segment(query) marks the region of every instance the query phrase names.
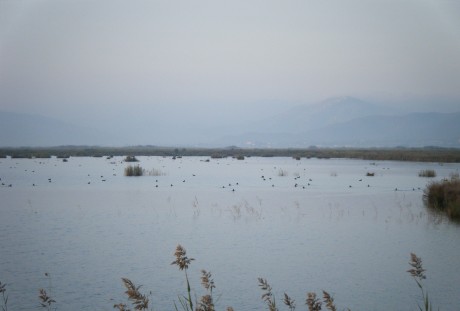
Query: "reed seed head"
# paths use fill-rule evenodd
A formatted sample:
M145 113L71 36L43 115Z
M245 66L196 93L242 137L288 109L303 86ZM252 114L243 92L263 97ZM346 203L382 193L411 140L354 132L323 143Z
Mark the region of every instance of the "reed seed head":
M215 311L215 309L212 297L211 295L205 295L201 297L199 305L197 309L197 311Z
M294 300L285 293L284 292L284 297L283 301L286 306L288 306L291 311L293 311L295 308L295 300Z
M45 308L49 308L52 304L56 302L56 301L51 298L44 289L40 289L39 291L39 295L40 303L41 307Z
M411 260L409 263L413 268L406 271L409 273L415 278L417 278L421 280L426 278L425 274L423 273L427 270L423 269L422 262L421 258L416 256L416 254L412 253L411 254Z
M211 293L214 287L215 289L214 281L212 278L211 272L207 272L206 270L201 270L202 275L201 278L201 283L205 289L211 291Z
M322 303L321 302L314 292L310 292L308 293L307 294L306 304L308 307L309 311L320 311Z
M124 284L127 289L125 293L127 294L129 300L133 303L135 307L133 308L136 310L144 310L148 309L149 300L145 295L141 294L139 290L141 286L136 287L132 281L126 278L122 278L122 280Z
M325 305L326 303L326 308L331 311L336 311L336 306L335 306L333 297L327 292L323 290L323 298Z
M178 245L177 246L174 255L176 258L176 260L170 264L172 265L176 265L178 266L180 270L187 270L191 262L191 261L195 260L192 258L188 258L186 255L186 251L180 244Z

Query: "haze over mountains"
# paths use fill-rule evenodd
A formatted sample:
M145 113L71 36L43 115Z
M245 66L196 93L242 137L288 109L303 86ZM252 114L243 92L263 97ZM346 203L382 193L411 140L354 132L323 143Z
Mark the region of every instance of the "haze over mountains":
M460 148L460 112L447 113L431 112L413 112L409 113L369 103L353 97L341 97L329 99L312 105L299 105L268 117L241 121L225 119L214 119L211 126L201 120L186 122L174 122L174 114L153 118L147 116L116 122L99 124L90 128L79 124L73 124L42 116L8 112L0 112L0 146L20 147L25 146L93 145L110 146L143 145L219 147L233 146L248 147L305 148L311 146L334 147L394 147L398 146L413 147L435 146Z

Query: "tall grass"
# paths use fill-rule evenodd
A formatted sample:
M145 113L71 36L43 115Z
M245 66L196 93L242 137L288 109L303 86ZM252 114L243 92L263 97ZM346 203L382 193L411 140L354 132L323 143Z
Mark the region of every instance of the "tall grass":
M174 309L177 311L180 309L184 311L216 311L213 293L213 289L215 289L215 284L211 273L205 270L201 270L201 284L206 292L199 298L195 295L193 300L191 286L189 281L188 270L194 258L188 258L185 248L178 244L174 254L175 259L171 264L177 266L180 271L184 271L186 283L186 294L178 296L179 304L174 303ZM155 310L150 305L149 297L140 291L141 286L136 286L129 278L122 278L122 282L126 289L125 293L130 305L123 303L114 304L113 308L120 311L137 310ZM432 303L424 286L423 281L426 277L421 258L411 252L409 264L411 268L407 271L414 279L421 292L421 299L422 303L417 303L418 311L433 311ZM347 310L351 309L337 309L333 296L326 291L322 289L322 295L318 295L314 292L307 292L305 303L309 311L317 311L322 310L323 305L328 311ZM261 299L265 304L269 311L279 311L279 307L274 293L271 286L265 278L258 278L259 287L263 292ZM43 289L39 289L39 299L40 307L49 310L58 310L54 305L56 301ZM296 307L296 301L285 292L280 299L289 311L294 311ZM8 296L6 293L6 284L0 282L0 291L3 299L1 302L2 311L8 311ZM400 310L412 309L409 307L401 306ZM225 310L233 311L233 308L229 306Z
M460 179L455 176L457 175L452 175L451 179L445 179L441 181L437 182L433 182L426 186L423 197L425 203L429 208L440 211L446 214L451 219L460 220Z
M143 168L138 165L136 166L135 166L130 165L125 168L124 173L125 176L142 176L144 172Z

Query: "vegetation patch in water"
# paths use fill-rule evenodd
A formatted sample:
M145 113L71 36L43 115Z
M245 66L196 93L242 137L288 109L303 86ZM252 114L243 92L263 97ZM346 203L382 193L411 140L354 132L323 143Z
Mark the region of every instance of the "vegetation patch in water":
M424 200L426 205L430 208L441 211L446 214L451 219L460 220L460 180L457 175L452 175L450 179L445 179L441 181L435 182L430 183L427 187L424 192Z
M130 165L126 167L124 173L125 176L142 176L144 171L143 168L138 165L136 166L135 166Z
M436 177L436 171L432 169L427 169L425 170L421 170L419 173L419 177L427 177L431 178Z

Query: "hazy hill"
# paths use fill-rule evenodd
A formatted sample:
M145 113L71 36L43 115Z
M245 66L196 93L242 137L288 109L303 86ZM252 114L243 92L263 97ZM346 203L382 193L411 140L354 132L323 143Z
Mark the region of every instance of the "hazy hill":
M460 147L460 113L412 113L401 116L371 116L359 118L310 131L297 135L297 144L305 143L318 145L361 146L391 147L398 146L420 147L427 146Z
M250 132L260 132L273 133L277 132L290 133L298 133L352 120L356 118L375 115L383 115L396 114L398 111L391 111L387 108L371 104L353 97L338 97L325 100L315 104L309 104L299 105L285 111L273 117L258 121L247 127Z
M149 114L133 115L129 124L116 118L111 119L107 122L101 122L98 129L91 129L81 126L42 116L7 112L0 112L0 146L46 146L69 145L101 145L105 146L140 145L224 147L232 145L240 147L293 147L304 148L312 145L325 146L374 147L386 147L405 146L410 147L435 146L460 148L460 113L410 113L402 115L396 112L350 97L341 97L327 100L313 105L301 105L271 117L245 124L241 122L237 125L236 120L222 120L230 123L235 122L234 126L220 127L212 127L208 122L194 126L173 121L176 115L162 114L161 118L152 119Z
M313 105L298 106L272 118L257 123L243 134L237 133L223 137L215 144L228 145L265 147L307 147L312 145L327 146L384 147L406 146L410 147L431 146L453 147L460 148L460 113L410 113L401 115L399 111L389 110L380 106L373 105L350 96L330 99Z

